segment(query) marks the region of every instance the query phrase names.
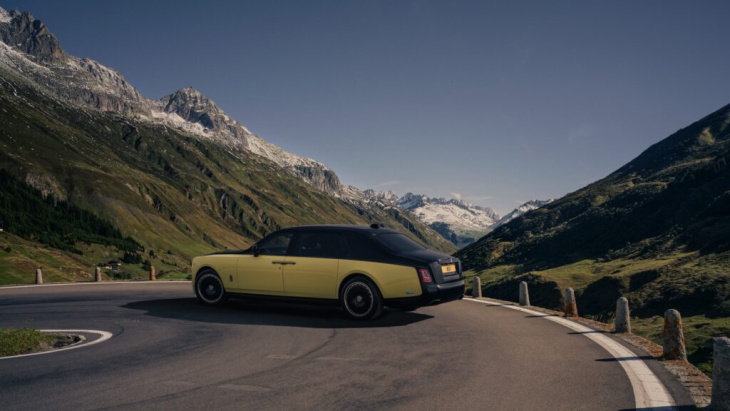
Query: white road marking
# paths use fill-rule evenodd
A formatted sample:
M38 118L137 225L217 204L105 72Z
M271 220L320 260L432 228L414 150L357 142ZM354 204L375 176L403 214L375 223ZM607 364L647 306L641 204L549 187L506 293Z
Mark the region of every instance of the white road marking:
M90 342L76 344L63 348L33 353L4 357L0 357L0 360L23 357L33 356L59 352L74 349L91 346L108 340L113 336L110 332L95 330L40 330L41 332L48 333L67 333L71 334L78 333L95 334L100 335L100 338Z
M643 409L660 408L664 410L675 409L676 405L672 397L656 375L651 371L644 361L624 361L619 362L628 377L633 389L637 409ZM636 358L636 354L610 338L587 327L567 319L530 310L522 307L466 298L463 300L490 305L501 306L544 318L562 325L580 333L602 347L617 359Z
M163 284L186 283L190 283L193 281L187 280L175 280L173 281L120 281L114 282L110 281L102 282L89 282L69 283L47 284L20 285L4 286L0 286L0 291L5 290L11 290L23 288L34 288L57 287L66 286L85 285L92 286L99 285L122 284Z

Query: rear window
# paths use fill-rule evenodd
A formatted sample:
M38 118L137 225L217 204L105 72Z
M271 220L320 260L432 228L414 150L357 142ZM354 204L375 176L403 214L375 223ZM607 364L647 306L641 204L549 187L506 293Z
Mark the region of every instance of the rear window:
M376 235L375 239L386 247L394 252L406 252L424 249L424 247L406 236L398 233L385 233Z

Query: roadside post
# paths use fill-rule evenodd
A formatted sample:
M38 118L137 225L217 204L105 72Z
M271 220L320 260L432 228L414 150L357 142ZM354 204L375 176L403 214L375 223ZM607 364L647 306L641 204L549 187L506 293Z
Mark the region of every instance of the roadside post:
M152 281L156 281L156 270L154 266L150 266L149 276L149 280Z
M472 297L475 298L481 298L482 296L481 279L477 276L475 276L472 281Z
M712 397L710 409L714 411L730 411L730 338L724 337L715 339L713 347L713 378Z
M94 273L94 281L96 282L100 282L102 281L101 276L101 268L99 267L95 267Z
M519 285L519 304L522 306L530 306L530 301L529 296L528 285L525 281L521 281Z
M665 312L664 317L663 344L663 358L667 360L685 360L687 359L681 314L676 309L670 309Z
M564 309L565 317L578 317L578 311L575 296L574 290L571 288L565 288L565 304Z
M630 313L629 309L628 300L624 297L620 297L617 301L617 306L616 311L614 332L619 333L631 333L630 318Z
M36 278L35 283L38 284L43 284L43 278L42 267L41 269L40 267L36 269Z

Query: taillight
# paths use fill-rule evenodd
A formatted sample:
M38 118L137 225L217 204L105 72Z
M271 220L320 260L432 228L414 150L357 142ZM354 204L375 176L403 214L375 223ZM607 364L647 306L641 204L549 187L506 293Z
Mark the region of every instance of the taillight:
M421 280L424 283L429 283L433 282L432 276L427 268L418 268L417 270Z

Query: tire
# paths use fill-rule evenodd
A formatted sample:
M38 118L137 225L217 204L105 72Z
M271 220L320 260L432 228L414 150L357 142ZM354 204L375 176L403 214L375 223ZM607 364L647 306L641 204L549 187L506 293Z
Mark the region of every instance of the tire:
M346 282L343 286L340 298L341 305L348 318L356 320L368 320L377 318L383 312L383 299L377 287L369 279L362 277L353 277Z
M215 306L223 304L227 299L227 295L222 282L217 274L212 270L207 269L201 272L196 276L195 292L199 302L205 305Z

